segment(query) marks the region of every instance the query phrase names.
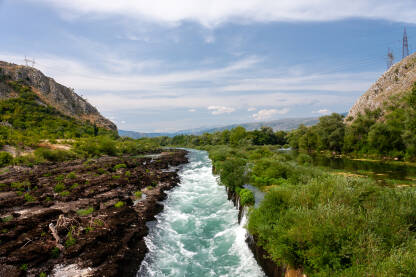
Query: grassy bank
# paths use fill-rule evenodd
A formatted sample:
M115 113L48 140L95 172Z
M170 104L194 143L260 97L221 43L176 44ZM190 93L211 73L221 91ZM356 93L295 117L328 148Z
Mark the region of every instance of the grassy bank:
M209 152L216 171L227 186L236 188L248 181L262 190L267 192L265 198L259 207L251 210L248 226L249 232L257 238L259 243L276 263L302 269L309 276L416 276L416 194L413 188L402 188L382 187L369 178L339 176L325 172L321 169L305 166L293 161L289 155L276 152L274 147L256 147L234 148L226 146L206 147Z

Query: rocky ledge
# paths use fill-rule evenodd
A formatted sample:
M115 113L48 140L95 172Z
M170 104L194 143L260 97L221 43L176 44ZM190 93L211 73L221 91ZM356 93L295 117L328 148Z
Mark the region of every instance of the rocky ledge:
M181 164L187 163L186 151L178 150L154 155L139 157L104 157L86 161L78 160L55 164L34 166L34 168L12 167L4 169L0 176L0 276L135 276L147 249L143 239L149 232L145 224L164 208L160 203L166 196L165 192L179 183L178 171Z

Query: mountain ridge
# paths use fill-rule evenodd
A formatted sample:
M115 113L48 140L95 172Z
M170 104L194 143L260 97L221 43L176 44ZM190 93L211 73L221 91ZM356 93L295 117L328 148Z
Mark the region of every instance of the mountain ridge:
M246 130L251 131L266 126L273 128L274 131L282 130L286 131L291 130L297 128L301 124L308 126L315 125L318 121L318 117L303 117L301 118L288 118L273 120L271 121L253 122L238 124L232 124L219 127L195 128L196 129L181 130L176 132L168 133L160 132L151 133L131 131L123 130L119 130L119 135L133 138L152 137L165 136L172 137L178 135L200 135L204 133L213 133L218 131L229 130L238 126L246 127Z
M2 61L0 61L0 80L4 82L0 82L0 100L4 100L17 97L17 94L7 86L6 82L11 81L20 82L30 87L34 93L38 96L42 103L53 107L63 114L72 118L85 122L89 122L103 128L116 131L118 127L112 122L100 114L97 109L80 96L74 92L74 90L56 82L54 79L46 76L39 70L32 67L14 64Z
M350 110L345 120L346 123L351 122L360 114L364 114L366 110L374 111L379 108L385 110L386 105L392 96L400 96L404 93L411 90L412 86L416 83L416 53L415 53L408 56L388 69L362 96L358 99Z

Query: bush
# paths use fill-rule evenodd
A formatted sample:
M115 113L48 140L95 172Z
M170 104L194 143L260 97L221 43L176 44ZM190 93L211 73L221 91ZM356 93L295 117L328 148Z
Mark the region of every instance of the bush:
M63 183L59 183L54 187L54 191L57 193L61 192L65 190L65 185Z
M126 168L127 167L126 164L122 163L123 164L118 164L114 166L114 170L117 170L121 168Z
M28 202L32 202L36 200L34 196L30 195L29 193L25 193L24 196L25 201Z
M0 167L3 167L8 165L12 163L13 162L13 158L12 155L7 152L5 152L1 151L0 154Z
M72 159L76 157L72 152L63 150L52 150L45 148L39 148L35 150L34 154L37 160L41 162L42 160L54 162L60 162Z
M241 189L239 192L240 200L240 204L243 206L254 205L255 203L255 198L253 192L247 189Z
M119 208L123 207L125 204L123 201L118 201L114 206L114 207Z
M306 165L311 165L313 161L312 157L306 154L302 153L298 155L297 159L296 159L299 164Z

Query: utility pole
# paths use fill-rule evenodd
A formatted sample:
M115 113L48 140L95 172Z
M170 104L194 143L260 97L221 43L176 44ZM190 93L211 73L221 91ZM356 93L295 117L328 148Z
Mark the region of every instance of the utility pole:
M408 40L406 29L406 26L404 29L403 39L403 43L402 56L403 59L409 55Z
M31 64L31 68L32 67L34 67L35 63L35 59L33 58L32 60L28 59L25 55L25 59L24 60L26 64L26 66L30 66L29 64Z
M394 61L394 55L392 50L390 49L392 48L388 48L387 59L387 70L393 65Z

